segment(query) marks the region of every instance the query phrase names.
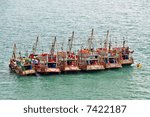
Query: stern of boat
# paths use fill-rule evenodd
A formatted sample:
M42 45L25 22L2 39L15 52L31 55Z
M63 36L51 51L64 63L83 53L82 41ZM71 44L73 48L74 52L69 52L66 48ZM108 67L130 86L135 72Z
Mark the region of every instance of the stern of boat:
M46 67L45 72L50 73L60 73L61 72L59 68L47 68Z
M64 70L65 71L67 72L72 71L80 71L79 67L77 66L66 66Z
M103 65L87 65L87 69L85 70L104 70L105 69Z
M122 68L122 65L118 63L108 63L110 64L106 64L105 68L106 66L106 69L118 68Z
M130 65L134 63L133 59L124 59L126 60L122 60L121 64L124 65Z
M29 70L22 71L22 75L32 75L36 73L37 72L33 69Z

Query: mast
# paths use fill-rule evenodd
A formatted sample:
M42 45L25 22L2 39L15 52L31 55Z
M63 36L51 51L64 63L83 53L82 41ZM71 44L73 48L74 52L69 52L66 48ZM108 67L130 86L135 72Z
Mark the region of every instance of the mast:
M109 50L111 50L111 40L110 38L109 46Z
M68 40L69 52L70 54L71 52L73 43L74 35L74 30L72 33L71 39Z
M123 36L123 49L125 46L125 38Z
M117 49L117 37L115 37L115 46Z
M36 42L33 46L33 49L32 50L34 55L36 52L37 46L38 44L39 36L37 36Z
M61 49L63 52L63 47L64 43L62 43L61 45Z
M54 54L56 42L56 37L55 35L54 42L52 44L51 50L51 54Z
M92 43L93 39L94 29L92 29L91 35L89 39L88 40L89 50L93 49L92 48Z
M54 38L54 43L53 41L52 46L50 51L50 55L51 59L53 59L55 50L56 40L56 35Z
M28 51L25 47L24 45L25 55L25 57L28 57Z
M107 33L106 38L104 44L104 48L108 49L107 48L107 46L109 34L109 30L107 30Z
M43 45L42 47L42 55L44 51L43 49Z
M12 58L15 59L16 59L16 44L14 44L13 51L13 53Z
M99 43L100 45L100 49L102 46L102 42L103 40L101 38Z

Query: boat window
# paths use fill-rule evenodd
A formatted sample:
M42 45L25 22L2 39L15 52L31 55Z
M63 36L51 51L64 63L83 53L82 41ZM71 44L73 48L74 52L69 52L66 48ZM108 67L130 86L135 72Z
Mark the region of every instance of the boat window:
M87 65L94 65L98 63L96 60L88 60L86 61Z
M109 62L112 63L116 63L116 60L113 58L109 58Z
M30 65L28 66L23 66L23 70L31 70L32 68L32 66Z
M108 63L108 59L106 57L104 60L105 63Z
M98 62L97 60L92 60L91 63L91 65L95 65L99 63Z
M88 60L86 62L88 66L90 64L90 60Z
M94 61L91 60L90 63L92 66L94 63Z
M37 65L38 64L38 60L34 59L30 62L33 64Z
M71 61L67 61L67 65L71 65Z
M129 56L126 54L125 54L121 57L124 59L129 59Z
M56 68L56 63L48 63L48 68Z
M76 65L76 62L74 61L67 61L67 65Z

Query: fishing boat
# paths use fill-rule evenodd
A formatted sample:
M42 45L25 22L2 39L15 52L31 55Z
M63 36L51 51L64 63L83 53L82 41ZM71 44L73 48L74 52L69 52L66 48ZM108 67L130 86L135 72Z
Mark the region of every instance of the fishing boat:
M52 46L50 52L51 53L46 53L38 54L37 57L35 53L34 53L30 56L32 56L32 64L34 67L37 73L42 74L53 74L57 73L56 74L61 72L59 68L58 69L57 55L53 52L55 51L56 37L55 38L53 44L52 42Z
M132 56L133 51L129 51L128 48L123 48L122 59L121 64L124 65L130 65L134 63L134 60ZM125 53L124 51L125 49Z
M104 65L106 69L118 68L122 68L122 66L120 62L119 63L119 58L116 54L114 55L113 56L111 52L106 55L108 56L104 56Z
M75 72L80 71L79 67L78 66L78 61L77 56L73 53L67 54L69 53L63 52L59 52L58 54L59 62L60 60L59 67L62 72Z
M130 65L134 63L134 59L133 59L132 55L134 51L133 50L129 50L129 47L125 47L125 39L123 42L123 47L120 49L122 49L121 53L122 51L122 62L121 60L122 65Z
M11 59L10 58L10 62L9 66L11 70L12 71L19 75L23 76L28 75L34 75L36 73L34 68L32 67L30 58L26 57L23 57L19 56L21 57L16 57L16 44L14 44L13 55Z
M84 42L83 44L74 44L74 32L72 32L72 36L68 40L68 45L66 50L63 50L63 46L62 46L60 51L59 52L57 47L58 47L56 43L56 37L55 37L50 49L49 52L43 52L43 50L42 49L42 53L37 52L39 37L37 37L36 41L33 46L32 51L28 57L28 52L26 56L21 56L21 52L17 58L16 56L16 44L14 44L13 51L13 55L11 59L10 60L9 66L11 70L12 71L19 75L29 75L38 73L41 74L56 74L68 72L89 71L95 71L107 69L120 68L125 65L130 65L134 63L133 59L132 54L134 51L130 50L128 46L125 45L125 40L123 40L123 46L120 47L116 46L112 46L111 37L109 40L109 29L107 32L104 42L101 41L100 48L96 48L95 44L93 43L96 41L94 37L94 30L93 28L91 34L88 40L88 45L83 46ZM75 52L75 48L73 48L73 45L77 45L77 46L81 45L81 48L76 51Z
M111 50L111 44L112 46L111 41L110 39L109 46L110 47L107 47L109 34L109 29L107 32L106 38L104 44L104 48L98 48L97 51L99 55L100 55L103 60L103 62L102 62L106 69L118 68L122 68L122 66L120 61L119 54L118 55L117 51L113 50Z
M94 47L92 47L93 43L93 37L94 29L92 29L91 35L89 39L88 40L88 49L84 49L80 48L82 49L78 52L79 66L79 68L84 71L92 71L101 70L105 69L104 66L100 61L100 56L96 53L95 52Z
M130 65L134 63L134 59L133 59L132 55L134 51L129 49L128 45L126 48L125 45L125 41L123 38L123 46L121 47L116 47L112 49L118 52L116 53L119 53L120 58L121 62L121 63L123 66L126 65Z
M78 56L79 60L79 68L84 71L92 71L101 70L105 69L103 64L99 61L100 59L99 60L99 55L97 54L91 54L88 49L83 49L85 50L80 50L79 55L78 53L79 57Z
M78 64L78 59L77 55L73 52L72 53L72 48L74 36L74 32L72 32L71 40L70 38L68 41L68 51L67 52L61 51L58 52L58 55L59 67L62 72L75 72L80 71Z
M46 53L38 55L37 62L34 66L35 66L35 69L37 73L42 74L54 74L57 73L55 74L62 72L60 70L57 66L56 55L54 55L53 59L50 59L50 55Z

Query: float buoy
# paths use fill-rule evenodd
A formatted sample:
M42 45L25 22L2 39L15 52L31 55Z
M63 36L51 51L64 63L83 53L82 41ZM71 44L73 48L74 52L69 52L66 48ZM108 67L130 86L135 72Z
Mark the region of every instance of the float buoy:
M142 68L142 64L138 63L137 66L137 68Z

